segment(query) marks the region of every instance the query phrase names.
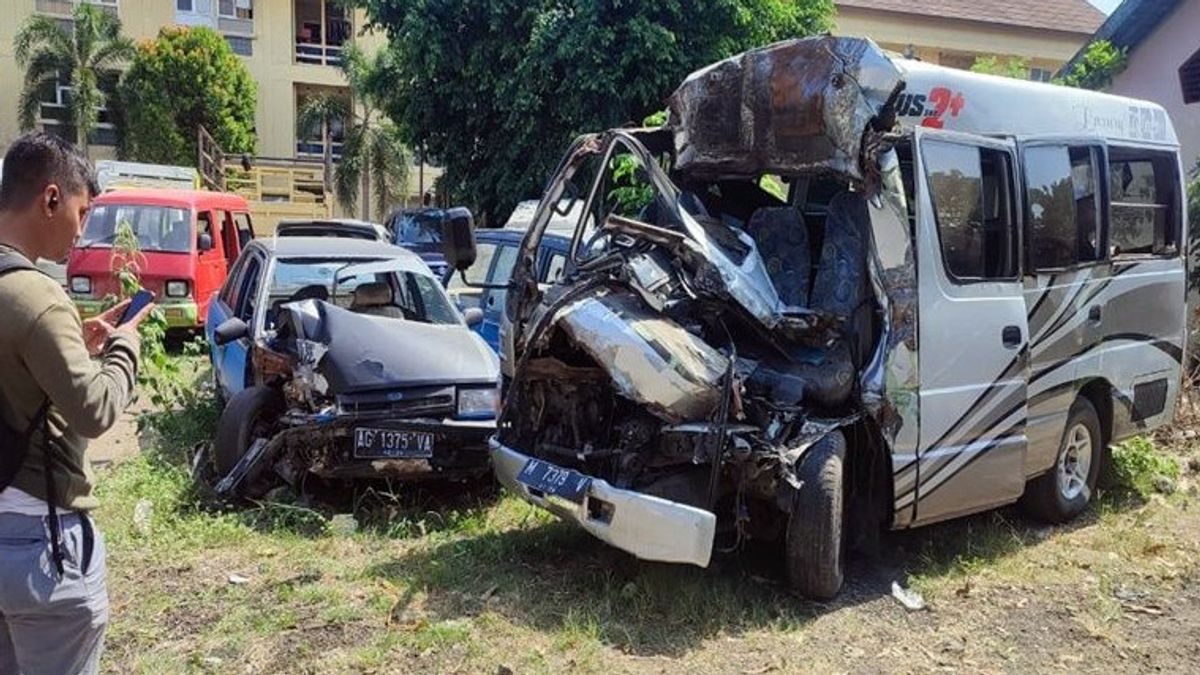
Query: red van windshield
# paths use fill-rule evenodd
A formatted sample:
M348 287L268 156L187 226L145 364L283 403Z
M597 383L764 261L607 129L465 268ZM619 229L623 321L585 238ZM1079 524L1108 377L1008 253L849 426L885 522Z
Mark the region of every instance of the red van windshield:
M126 227L136 238L141 251L190 252L192 247L192 234L191 215L189 209L152 205L105 204L92 207L88 216L80 242L78 247L111 247L121 231Z

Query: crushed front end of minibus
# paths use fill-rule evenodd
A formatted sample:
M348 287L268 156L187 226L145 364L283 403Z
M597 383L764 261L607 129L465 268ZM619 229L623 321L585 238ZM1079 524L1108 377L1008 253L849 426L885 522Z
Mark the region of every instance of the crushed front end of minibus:
M509 489L638 558L707 566L715 550L732 550L751 539L783 541L790 581L799 592L829 598L841 587L840 545L828 549L844 523L842 482L890 514L889 490L878 477L891 474L889 447L916 433L915 275L905 200L892 143L893 104L903 87L897 67L870 40L823 37L785 42L718 62L689 76L670 99L670 123L661 129L615 130L578 139L555 171L519 258L508 298L514 369L491 454L495 473ZM536 284L536 243L545 224L564 199L586 199L566 275L549 289Z

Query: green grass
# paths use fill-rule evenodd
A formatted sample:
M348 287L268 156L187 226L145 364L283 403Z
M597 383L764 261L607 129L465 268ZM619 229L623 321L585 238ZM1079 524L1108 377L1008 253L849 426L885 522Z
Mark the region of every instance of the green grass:
M840 600L827 606L799 600L783 589L777 565L766 551L717 561L716 570L636 561L514 497L476 488L448 495L364 493L356 500L358 531L344 534L329 526L333 511L277 502L234 508L219 505L193 484L185 467L189 448L211 434L216 408L201 396L152 420L153 449L103 471L99 487L101 527L107 535L113 613L104 668L120 673L253 672L495 672L500 663L519 673L755 670L747 663L840 664L850 646L884 638L900 625L920 634L920 624L896 624L903 616L886 595L893 578L911 584L944 609L966 585L1038 589L1032 597L1083 583L1081 622L1091 635L1112 635L1123 626L1112 589L1150 578L1167 585L1194 572L1198 518L1169 500L1150 504L1107 500L1072 527L1051 529L1026 521L1010 508L890 537L881 560L866 562ZM148 527L140 530L131 517L141 499L154 505ZM242 585L229 582L234 573L249 580Z

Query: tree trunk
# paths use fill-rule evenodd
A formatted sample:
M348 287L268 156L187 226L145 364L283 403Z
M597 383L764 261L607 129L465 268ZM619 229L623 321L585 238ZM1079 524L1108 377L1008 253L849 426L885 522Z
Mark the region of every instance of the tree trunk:
M371 177L370 162L365 162L365 169L362 174L362 220L371 221L370 213L371 209L370 198L370 181Z
M328 199L329 195L332 191L332 174L333 170L332 149L331 124L328 119L322 121L323 131L323 189L325 193L325 198Z

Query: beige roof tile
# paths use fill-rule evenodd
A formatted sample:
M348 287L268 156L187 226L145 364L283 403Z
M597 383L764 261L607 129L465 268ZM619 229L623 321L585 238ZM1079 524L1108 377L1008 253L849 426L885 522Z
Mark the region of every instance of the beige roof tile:
M938 17L1091 34L1101 25L1105 18L1104 14L1094 7L1086 0L834 0L839 7L849 7L899 13Z

